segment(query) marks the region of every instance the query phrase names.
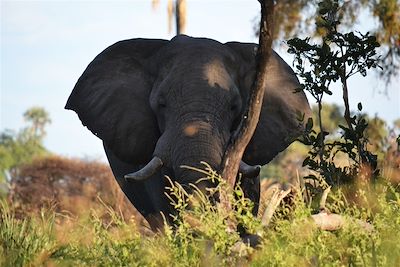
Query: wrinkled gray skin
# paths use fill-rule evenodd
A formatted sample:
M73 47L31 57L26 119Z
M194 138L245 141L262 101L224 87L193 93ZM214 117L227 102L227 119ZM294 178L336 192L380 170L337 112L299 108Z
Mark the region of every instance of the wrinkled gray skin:
M163 192L166 184L165 174L186 187L189 183L195 183L202 174L181 168L182 165L201 167L200 162L205 161L218 170L232 130L236 127L239 120L255 75L255 59L256 45L233 42L222 44L214 40L180 35L171 40L133 39L119 42L107 48L92 61L79 79L65 107L76 112L84 125L103 141L105 150L113 172L120 186L132 203L148 221L153 229L159 228L162 222L160 211L167 215L173 212ZM264 165L274 158L279 152L285 149L302 130L303 126L297 119L299 113L309 115L309 106L304 93L292 93L299 85L298 80L290 67L274 52L268 67L268 81L259 123L255 133L243 156L243 161L251 165ZM164 163L163 168L145 181L125 181L124 175L140 169L150 161L154 155L160 157ZM245 181L244 191L258 204L259 192L259 179ZM202 183L201 187L212 186Z

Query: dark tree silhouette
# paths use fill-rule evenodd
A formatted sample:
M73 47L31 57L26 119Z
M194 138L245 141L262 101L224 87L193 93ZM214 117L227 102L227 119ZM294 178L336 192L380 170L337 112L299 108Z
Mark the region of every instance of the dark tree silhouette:
M261 16L260 27L259 44L256 56L256 77L252 87L246 107L238 127L234 132L232 136L229 144L225 152L222 163L222 177L227 181L228 185L227 192L221 192L220 200L222 205L229 211L232 208L229 206L228 195L232 193L235 184L240 162L246 147L251 139L258 123L264 95L264 88L266 87L267 67L267 63L271 54L271 47L273 39L273 24L274 4L274 0L259 0L261 7Z

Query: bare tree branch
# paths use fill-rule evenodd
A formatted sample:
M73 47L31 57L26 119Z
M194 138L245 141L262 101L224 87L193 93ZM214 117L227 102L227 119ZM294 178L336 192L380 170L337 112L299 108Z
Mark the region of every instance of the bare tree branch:
M276 189L276 190L272 196L265 210L261 221L263 226L266 227L268 226L273 216L273 215L281 202L285 197L289 195L289 193L293 190L290 188L286 190Z

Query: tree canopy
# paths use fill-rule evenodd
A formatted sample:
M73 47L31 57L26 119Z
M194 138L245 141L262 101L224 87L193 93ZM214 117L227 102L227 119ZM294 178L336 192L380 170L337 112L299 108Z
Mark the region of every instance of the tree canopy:
M388 83L399 73L400 65L400 4L398 0L374 0L346 1L340 0L339 20L342 26L348 30L351 29L358 30L354 27L356 23L366 23L360 20L360 14L366 12L371 19L371 27L369 30L371 34L376 36L378 41L381 45L379 53L382 55L380 59L379 63L384 71L378 73ZM276 2L275 15L275 39L287 39L296 36L315 36L321 33L316 23L318 18L318 8L316 1L296 0L280 0ZM324 8L329 9L329 5Z
M6 130L0 133L0 182L5 180L7 171L11 171L17 166L31 162L33 158L47 154L48 152L43 145L43 140L46 134L45 130L45 126L51 122L50 117L46 110L40 107L32 107L23 114L25 120L28 124L26 127L18 131Z

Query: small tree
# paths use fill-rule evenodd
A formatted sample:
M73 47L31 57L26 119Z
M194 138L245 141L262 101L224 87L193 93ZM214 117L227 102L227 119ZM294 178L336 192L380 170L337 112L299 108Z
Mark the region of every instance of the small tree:
M319 16L316 21L318 30L322 35L321 42L316 44L311 44L310 38L301 39L295 38L288 41L289 48L288 52L295 55L295 66L297 73L303 81L302 88L298 89L308 91L316 101L318 105L318 131L313 130L313 119L309 120L306 125L306 133L301 140L304 144L312 146L308 156L304 161L303 165L318 173L330 184L339 184L345 181L353 179L366 166L371 170L375 177L378 173L377 166L377 157L367 149L368 140L364 134L368 124L362 115L351 116L348 93L348 79L358 73L365 77L368 69L378 67L379 58L376 54L376 48L380 46L375 36L367 34L349 32L344 34L338 31L339 21L339 12L340 8L337 0L323 0L318 5ZM329 133L325 131L322 119L322 101L325 94L331 95L330 85L338 80L342 85L342 93L344 104L344 117L346 125L339 125L343 132L341 141L326 142L326 137ZM338 152L346 153L353 163L350 167L337 167L333 160ZM362 106L359 102L357 110L362 111ZM316 179L315 174L308 177Z
M18 132L15 132L10 130L6 130L0 133L0 182L4 181L7 171L13 171L18 166L31 162L35 157L47 154L47 150L43 147L43 140L46 134L45 130L45 126L51 122L49 115L43 108L38 107L34 107L27 110L24 114L24 118L30 124Z
M340 7L337 11L337 16L341 22L342 26L349 28L358 22L362 22L359 18L371 18L374 23L370 23L371 27L369 31L376 35L377 39L382 45L379 49L380 54L384 55L379 60L379 64L384 67L384 71L379 71L379 77L384 79L388 85L392 80L398 76L400 68L400 5L398 0L367 0L349 1L339 0ZM315 6L316 1L302 0L280 0L276 2L275 15L275 38L288 38L303 34L310 36L318 36L322 33L318 29L315 31L313 27L314 23L319 20L318 13L315 17L314 11L319 8ZM364 13L368 16L359 16Z
M32 136L29 137L32 138L36 140L41 142L45 136L46 135L45 126L51 122L50 116L46 110L40 107L33 107L29 109L23 114L25 121L26 121L31 124L29 125L27 129L28 133Z

